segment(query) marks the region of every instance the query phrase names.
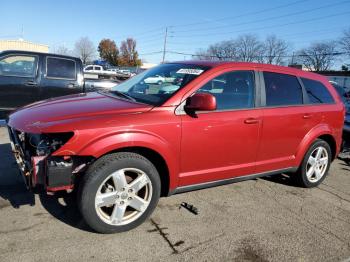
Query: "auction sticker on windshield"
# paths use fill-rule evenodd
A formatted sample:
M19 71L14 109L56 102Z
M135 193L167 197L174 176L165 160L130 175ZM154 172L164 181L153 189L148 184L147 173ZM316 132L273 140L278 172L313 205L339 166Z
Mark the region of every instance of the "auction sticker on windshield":
M199 75L205 70L197 69L179 69L176 73L184 74Z

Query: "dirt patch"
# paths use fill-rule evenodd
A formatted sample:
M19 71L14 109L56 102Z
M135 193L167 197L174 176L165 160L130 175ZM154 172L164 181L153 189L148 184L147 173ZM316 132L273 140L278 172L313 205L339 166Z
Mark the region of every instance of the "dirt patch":
M264 258L263 254L262 253L262 249L261 249L256 241L252 239L243 239L240 244L240 247L235 251L239 254L235 257L234 261L246 261L263 262L267 262L268 260Z

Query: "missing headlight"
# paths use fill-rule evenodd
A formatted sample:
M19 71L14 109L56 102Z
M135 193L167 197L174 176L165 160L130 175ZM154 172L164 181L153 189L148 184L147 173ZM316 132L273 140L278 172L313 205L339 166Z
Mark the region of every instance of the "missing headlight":
M29 147L32 152L31 153L38 156L46 156L56 151L62 146L72 137L74 133L72 132L68 132L64 133L59 133L37 134L27 134L28 136L28 140Z

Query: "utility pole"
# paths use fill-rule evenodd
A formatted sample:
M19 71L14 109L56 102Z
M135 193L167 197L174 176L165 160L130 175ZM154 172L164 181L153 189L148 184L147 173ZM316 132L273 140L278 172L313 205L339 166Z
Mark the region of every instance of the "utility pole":
M163 64L165 60L166 48L168 33L168 27L166 27L165 30L164 44L163 49L163 55L162 62Z

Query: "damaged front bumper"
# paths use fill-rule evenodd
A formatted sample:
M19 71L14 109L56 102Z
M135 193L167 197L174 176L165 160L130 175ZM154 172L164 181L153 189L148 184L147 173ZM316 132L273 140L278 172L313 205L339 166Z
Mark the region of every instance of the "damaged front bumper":
M44 189L47 191L56 191L73 189L75 179L78 174L83 171L90 159L86 157L84 158L73 156L52 156L51 151L57 150L57 139L49 140L41 140L43 135L31 135L18 131L12 127L8 126L9 135L11 143L12 150L22 176L28 189ZM62 142L63 145L68 139ZM55 147L51 148L54 143ZM34 145L32 143L37 140Z
M22 176L27 187L28 189L30 186L30 172L31 168L30 163L26 160L24 155L24 151L19 140L19 137L16 131L9 126L8 125L9 136L11 144L12 151L14 155L15 159L17 163Z

